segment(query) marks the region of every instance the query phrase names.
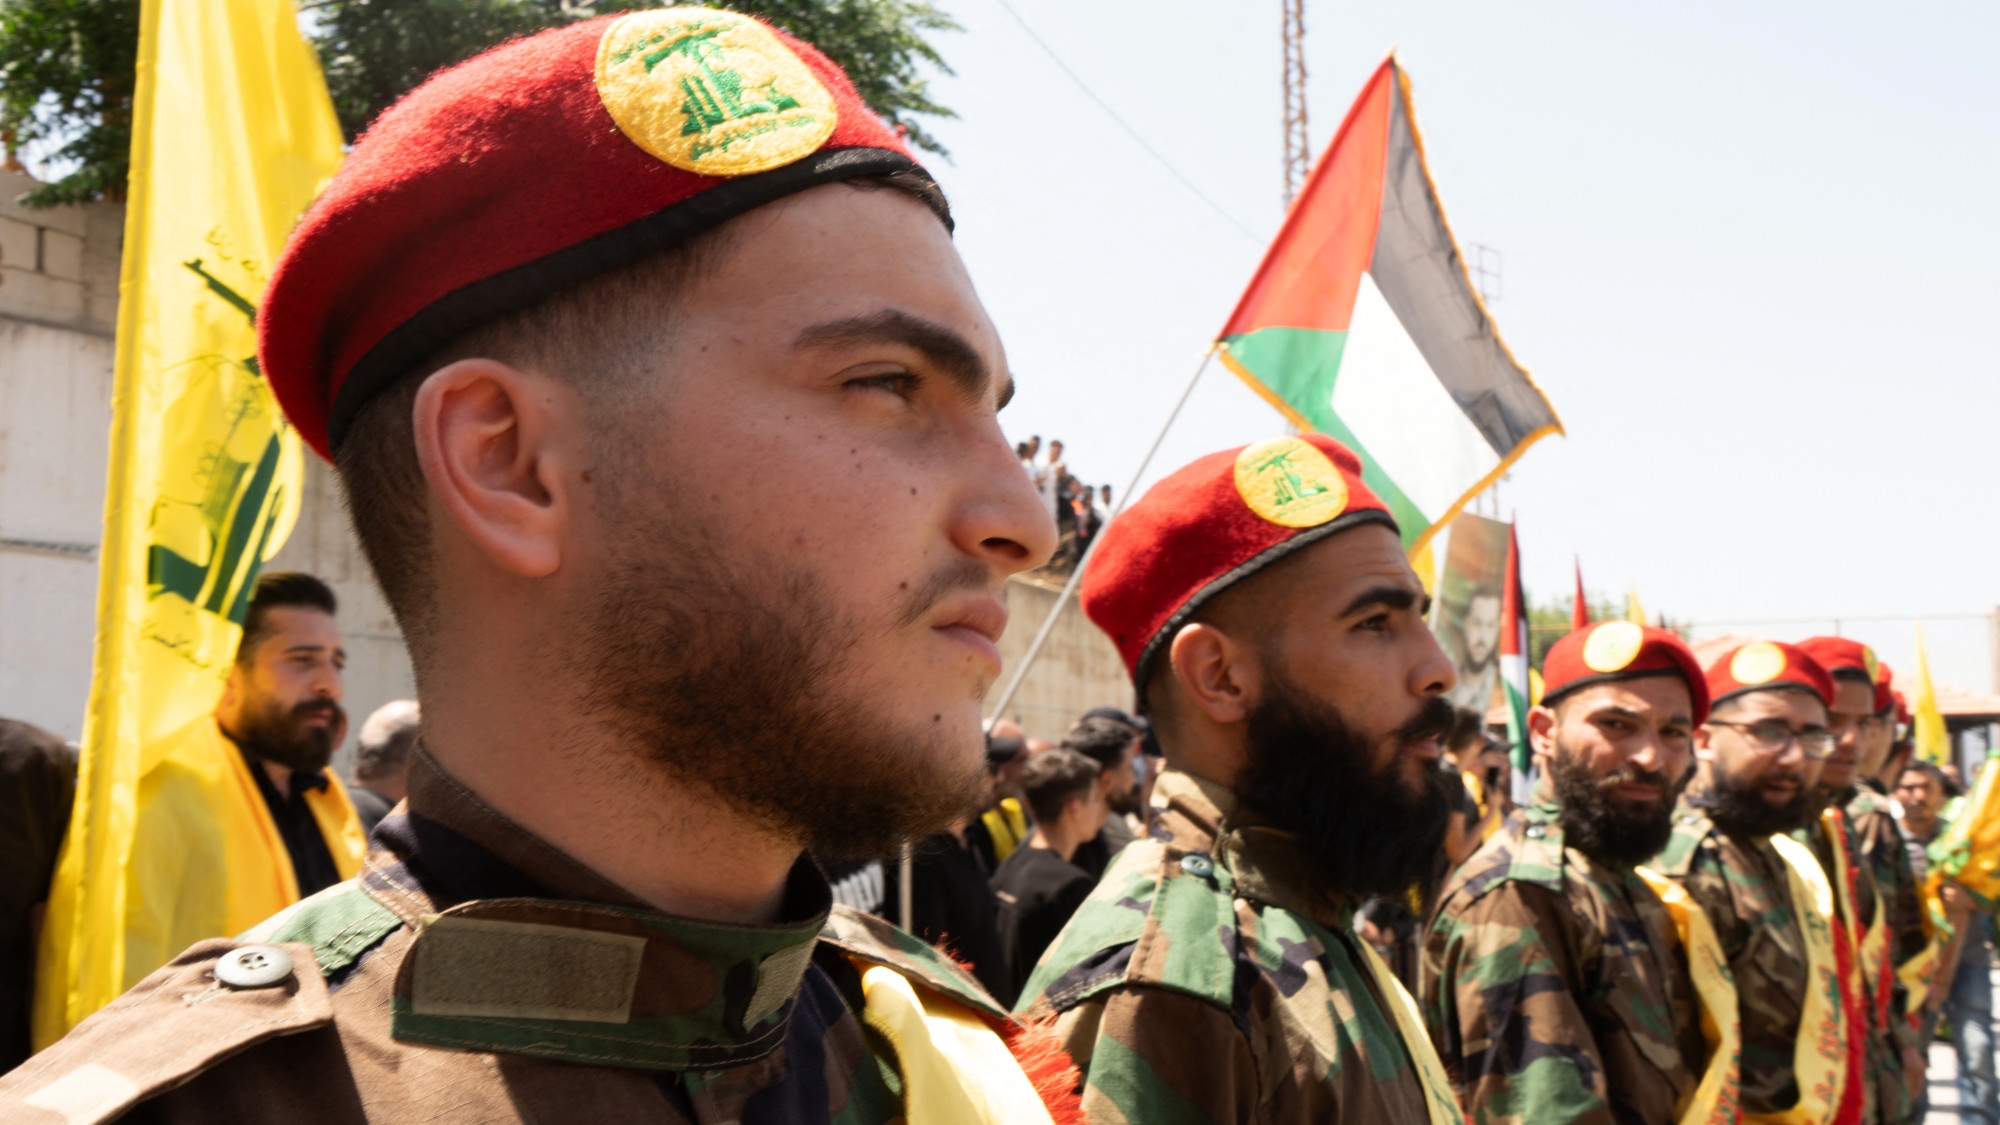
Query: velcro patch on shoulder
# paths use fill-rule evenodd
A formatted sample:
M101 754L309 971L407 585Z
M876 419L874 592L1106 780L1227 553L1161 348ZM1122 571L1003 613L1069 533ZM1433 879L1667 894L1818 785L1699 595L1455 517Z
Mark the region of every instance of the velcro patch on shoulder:
M446 915L427 920L415 946L410 998L411 1009L416 1015L628 1023L647 941L638 936L532 923Z

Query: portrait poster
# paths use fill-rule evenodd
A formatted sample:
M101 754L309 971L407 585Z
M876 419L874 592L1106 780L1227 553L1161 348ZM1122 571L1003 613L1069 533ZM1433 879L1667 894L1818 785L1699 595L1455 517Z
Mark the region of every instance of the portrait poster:
M1452 520L1443 570L1437 584L1431 627L1458 670L1458 685L1446 696L1454 706L1472 709L1483 715L1496 703L1504 587L1509 538L1509 524L1466 513Z

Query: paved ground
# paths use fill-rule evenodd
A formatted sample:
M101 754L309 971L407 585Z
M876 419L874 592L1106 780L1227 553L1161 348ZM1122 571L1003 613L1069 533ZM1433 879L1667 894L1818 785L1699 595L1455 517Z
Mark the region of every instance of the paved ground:
M1962 1119L1958 1110L1959 1094L1956 1078L1956 1055L1949 1043L1934 1043L1930 1049L1928 1075L1930 1112L1925 1125L1985 1125L1976 1118ZM2000 970L1995 971L1996 995L2000 995Z

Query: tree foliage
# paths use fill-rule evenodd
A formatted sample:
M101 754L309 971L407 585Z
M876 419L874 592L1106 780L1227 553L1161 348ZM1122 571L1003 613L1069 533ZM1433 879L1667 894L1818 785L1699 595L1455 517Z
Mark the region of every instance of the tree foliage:
M51 163L74 170L30 194L26 202L38 206L122 196L127 174L139 0L0 0L0 136L9 152L39 141ZM337 114L350 141L385 108L438 70L512 38L615 10L665 6L673 0L580 2L576 0L305 0L306 26L319 51ZM712 0L714 5L757 15L814 44L845 68L868 104L921 148L944 153L917 118L956 116L929 96L925 67L951 72L926 35L960 27L930 0Z
M9 156L23 145L38 144L52 160L76 170L29 193L24 202L39 207L123 195L128 165L138 23L138 0L0 0L0 137Z

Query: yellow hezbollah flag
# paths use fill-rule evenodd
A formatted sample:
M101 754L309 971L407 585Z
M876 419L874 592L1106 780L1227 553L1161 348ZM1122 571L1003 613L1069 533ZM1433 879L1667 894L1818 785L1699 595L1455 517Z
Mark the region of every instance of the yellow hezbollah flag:
M258 567L280 547L298 517L303 453L255 365L254 305L291 226L338 166L342 138L316 58L299 33L292 0L142 0L138 54L93 677L74 815L51 892L40 961L34 1025L36 1046L45 1046L119 993L127 974L125 935L128 880L143 750L213 709L238 645L242 617Z
M1946 725L1939 709L1935 692L1928 668L1921 622L1917 622L1916 697L1913 703L1913 736L1916 752L1922 759L1938 765L1944 765L1949 757L1950 745Z

